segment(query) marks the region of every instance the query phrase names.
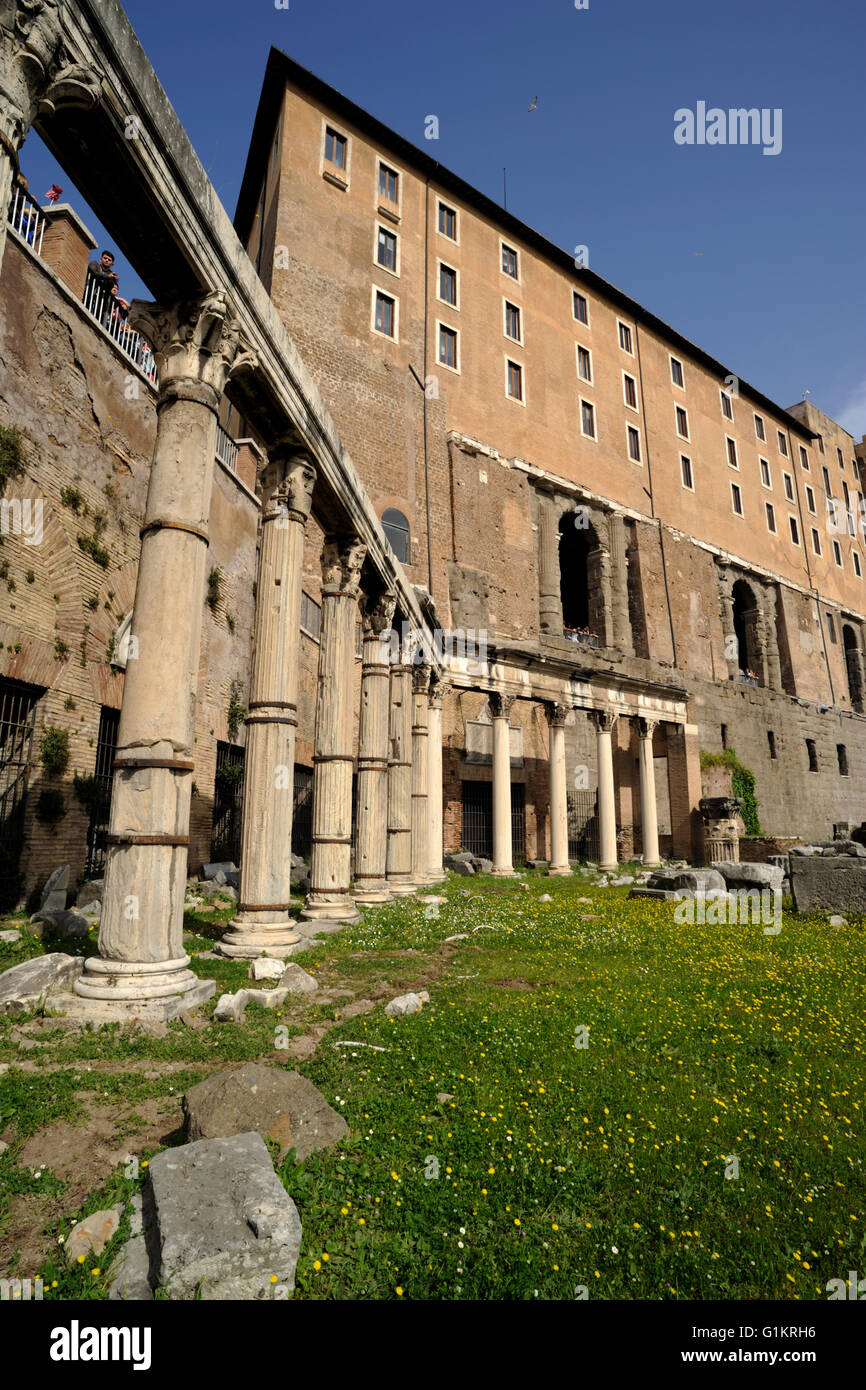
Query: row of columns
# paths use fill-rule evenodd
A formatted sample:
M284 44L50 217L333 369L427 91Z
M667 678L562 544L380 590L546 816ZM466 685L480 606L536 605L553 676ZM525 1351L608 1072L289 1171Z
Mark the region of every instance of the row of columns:
M502 877L513 874L511 810L510 740L509 715L515 697L494 692L490 697L493 731L493 873ZM553 703L546 707L549 731L550 874L561 875L569 873L565 728L569 712L568 707ZM612 734L618 715L609 709L590 711L596 728L597 750L600 868L615 869L618 862ZM638 737L643 861L647 867L656 867L660 862L656 797L652 744L656 722L639 717L635 722Z

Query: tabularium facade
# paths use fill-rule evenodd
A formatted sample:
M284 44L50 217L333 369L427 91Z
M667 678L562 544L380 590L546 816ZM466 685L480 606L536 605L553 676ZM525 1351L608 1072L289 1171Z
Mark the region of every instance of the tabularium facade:
M234 347L221 401L207 524L147 519L161 387L153 363L86 298L93 239L72 205L43 209L10 197L3 271L1 422L21 432L23 470L5 481L1 628L3 860L9 902L68 859L76 877L102 872L109 850L146 880L148 858L185 846L191 870L212 856L240 857L242 764L263 723L296 720L292 768L295 848L316 854L312 782L339 775L338 826L319 825L319 846L348 846L348 765L353 769L355 891L371 900L436 877L443 847L489 853L501 874L525 856L566 872L569 857L700 856L701 753L731 745L755 774L764 831L814 836L863 817L863 563L858 462L852 437L807 403L786 411L276 50L270 57L234 227L251 260L232 291L257 304L256 272L290 336L292 431L276 410L271 327L259 359ZM142 540L171 528L208 546L197 667L190 668L194 734L184 757L137 760L118 742ZM97 81L77 78L86 92L71 115L51 106L39 126L109 225L126 198L130 259L166 302L194 290L186 259L172 254L174 188L140 187L117 130L116 197L103 207L82 151L110 126ZM257 589L277 562L262 540L275 495L303 524L291 544L300 602L288 647L269 630ZM316 707L334 684L320 656L321 627L337 598L351 599L355 642L326 658L351 671L352 711L338 710L339 750L327 749ZM110 829L110 799L125 769L151 796L151 836ZM115 7L121 82L143 91L156 80ZM229 245L209 192L195 248L198 284L207 284L210 244ZM86 0L67 11L81 58L107 65ZM405 625L429 644L416 664L395 667L386 654ZM311 508L295 447L327 446ZM291 660L297 689L279 690L280 670L250 661L265 642ZM15 520L14 503L41 501L41 544ZM42 756L45 731L68 735L67 765L53 768ZM388 669L388 710L373 700L378 652ZM157 784L161 776L186 789L169 816ZM260 862L257 911L279 910ZM155 146L175 142L162 102ZM388 842L388 863L370 871L376 837ZM318 900L315 869L310 910L333 914L342 904ZM322 857L321 884L344 875ZM176 608L200 602L180 585ZM269 458L295 471L277 482Z

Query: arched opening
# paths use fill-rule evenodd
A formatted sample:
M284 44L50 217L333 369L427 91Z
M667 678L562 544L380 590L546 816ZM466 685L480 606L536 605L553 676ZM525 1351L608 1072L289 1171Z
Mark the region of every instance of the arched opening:
M409 522L402 512L393 508L388 508L382 513L381 522L385 535L397 559L402 563L406 564L410 562L410 531Z
M590 550L596 539L588 527L580 528L575 524L578 513L567 513L560 521L559 557L560 573L560 594L562 606L563 626L566 631L582 635L590 630L589 566Z
M842 628L843 642L845 657L849 695L852 706L858 711L862 709L863 699L863 666L862 657L856 631L851 625L846 623Z
M741 681L752 684L763 684L760 651L757 632L758 608L754 593L746 581L738 580L733 586L732 592L734 627L738 650L738 664Z

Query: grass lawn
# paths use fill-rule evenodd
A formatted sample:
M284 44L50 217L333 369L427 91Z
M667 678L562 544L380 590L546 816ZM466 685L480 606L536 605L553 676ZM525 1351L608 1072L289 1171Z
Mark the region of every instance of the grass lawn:
M323 992L280 1017L251 1006L243 1025L207 1023L197 1031L172 1023L161 1038L111 1029L80 1035L42 1020L38 1052L9 1021L0 1022L0 1059L13 1065L0 1079L0 1131L12 1116L13 1143L0 1162L0 1227L23 1189L53 1188L54 1216L44 1217L46 1295L104 1297L112 1247L90 1268L67 1269L56 1242L71 1220L138 1186L116 1166L91 1193L56 1216L65 1185L48 1167L38 1179L15 1162L24 1138L44 1124L85 1114L93 1079L132 1114L148 1098L174 1105L185 1086L218 1067L250 1056L303 1071L347 1119L352 1134L341 1146L278 1170L301 1213L304 1231L295 1298L514 1299L591 1297L605 1299L827 1299L826 1282L866 1263L863 1206L864 935L859 923L835 931L822 919L786 914L778 936L754 926L678 926L671 906L592 886L589 878L550 879L534 872L520 881L450 879L441 908L403 899L295 958L318 976ZM430 989L431 1003L416 1015L389 1021L381 1000L411 987ZM318 1028L316 1051L300 1062L274 1046L275 1028L288 1023L292 1038ZM244 965L203 961L196 968L229 989L246 982ZM339 1019L349 997L367 1001L355 1018ZM203 924L188 950L211 945ZM26 1054L31 1071L15 1068Z

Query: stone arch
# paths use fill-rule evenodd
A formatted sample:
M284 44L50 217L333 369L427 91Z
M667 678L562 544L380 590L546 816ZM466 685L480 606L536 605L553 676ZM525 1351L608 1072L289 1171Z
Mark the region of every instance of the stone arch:
M559 590L564 630L588 630L597 637L599 645L607 645L609 624L607 582L608 552L601 542L597 525L586 507L565 511L560 519L558 530Z
M760 629L761 612L758 597L749 582L743 578L739 578L732 584L731 597L733 612L733 629L737 643L739 672L744 675L752 671L760 683L764 684Z

